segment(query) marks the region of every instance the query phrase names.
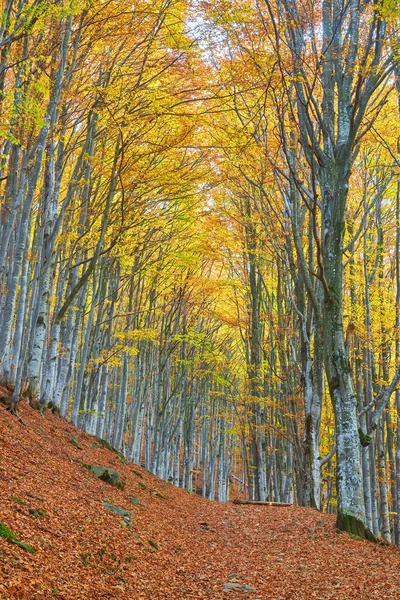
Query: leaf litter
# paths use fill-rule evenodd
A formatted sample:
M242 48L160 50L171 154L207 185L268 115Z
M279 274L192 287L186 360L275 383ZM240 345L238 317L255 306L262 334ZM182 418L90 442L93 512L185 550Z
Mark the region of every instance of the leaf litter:
M166 600L217 599L278 600L398 600L400 596L400 553L397 547L360 541L335 531L335 517L304 508L235 505L206 500L162 481L142 468L127 462L103 445L94 437L77 430L63 419L50 413L43 417L29 406L21 406L22 423L0 407L0 521L24 543L35 549L36 553L32 554L0 537L0 599L47 600L54 598L66 600ZM125 484L124 490L118 489L97 478L86 468L87 464L100 465L119 472ZM106 509L109 505L121 509L113 511ZM73 437L78 445L70 443Z

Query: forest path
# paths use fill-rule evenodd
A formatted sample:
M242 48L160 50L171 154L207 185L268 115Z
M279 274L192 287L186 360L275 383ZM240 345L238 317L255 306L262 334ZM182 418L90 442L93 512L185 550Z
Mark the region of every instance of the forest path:
M335 532L333 517L297 507L239 506L208 501L167 484L139 467L123 461L116 453L105 448L94 438L75 429L61 418L47 413L44 419L33 409L21 405L21 413L25 426L0 407L0 521L38 551L33 555L0 537L0 599L48 600L55 598L66 600L99 600L103 598L125 600L202 599L293 600L400 599L400 552L392 546L376 545ZM118 470L126 482L125 490L117 489L98 479L84 467L85 463L105 466ZM108 509L104 502L129 512L128 522Z

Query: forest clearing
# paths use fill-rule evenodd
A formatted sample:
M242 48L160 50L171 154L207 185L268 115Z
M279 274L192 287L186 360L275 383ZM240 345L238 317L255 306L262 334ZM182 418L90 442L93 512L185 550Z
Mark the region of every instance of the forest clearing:
M163 481L137 466L122 460L120 455L102 446L98 439L75 429L63 419L50 413L43 419L37 411L24 406L21 411L25 426L0 409L1 479L1 519L25 542L32 546L37 554L31 554L0 537L0 598L16 600L101 600L227 599L297 600L398 599L400 586L400 551L393 545L383 545L355 539L344 533L336 533L334 516L320 514L313 509L245 506L206 500ZM85 463L104 465L119 472L126 485L122 491L98 479L84 467ZM124 509L131 516L129 521L107 509L110 505Z
M121 592L146 597L177 597L180 584L195 598L244 593L256 598L400 598L396 569L392 570L400 543L400 6L396 0L0 0L0 409L6 435L0 451L5 471L0 531L7 568L6 590L37 584L36 594L50 594L50 577L64 572L60 593L74 600L87 583L79 574L83 571L104 595L122 569ZM83 528L83 496L94 511L91 537L115 523L114 554L122 562L122 546L133 538L143 562L134 585L136 566L103 565L106 555L93 557L93 543L69 559L63 510L76 528ZM131 464L142 465L143 486L151 486L143 523L154 546L136 531L118 475L94 459L104 450L91 448L86 434L115 451L131 487L135 487ZM38 438L54 422L53 449L64 443L66 498L41 511L22 492L43 497L35 468L50 469L56 490L61 484ZM164 526L186 551L185 565L193 576L166 569L181 559L161 530ZM22 448L27 458L26 488L9 490ZM37 528L32 544L46 549L23 558L27 522ZM53 526L45 520L50 511L66 545L57 556ZM219 555L222 563L206 569L206 553ZM237 555L247 560L248 570L234 567ZM16 534L6 516L19 518ZM117 483L117 491L104 492L102 485ZM121 527L121 516L127 538L116 539ZM167 525L166 506L176 520ZM41 576L27 577L34 564ZM74 488L82 501L72 504ZM164 501L164 480L171 502ZM203 568L190 571L190 560Z

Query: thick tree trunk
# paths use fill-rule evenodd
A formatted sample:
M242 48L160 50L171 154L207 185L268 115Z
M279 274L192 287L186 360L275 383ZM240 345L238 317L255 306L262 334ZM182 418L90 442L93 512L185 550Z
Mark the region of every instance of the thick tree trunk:
M338 503L338 527L364 537L369 537L368 532L364 525L365 519L361 462L361 446L358 430L357 407L357 399L354 391L350 368L346 354L344 343L341 305L337 305L337 299L329 299L324 316L324 323L326 354L325 360L328 383L335 414L336 437L337 475Z
M387 477L386 472L386 455L384 439L384 422L382 421L377 430L378 469L378 473L380 496L380 507L381 535L385 540L389 542L391 541L390 526L389 509L387 489L386 481Z
M337 472L338 510L337 527L363 537L370 537L370 533L365 524L360 437L358 431L357 400L353 384L350 366L345 347L342 300L343 294L343 274L342 253L345 215L347 199L348 183L350 172L350 155L343 149L334 162L330 162L321 183L323 196L323 232L322 245L325 285L325 296L323 310L324 344L325 352L325 366L329 389L335 415Z

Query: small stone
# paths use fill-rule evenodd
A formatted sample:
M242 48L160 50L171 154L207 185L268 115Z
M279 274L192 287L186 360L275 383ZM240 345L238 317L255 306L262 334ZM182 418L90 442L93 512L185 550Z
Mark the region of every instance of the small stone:
M80 446L78 441L75 435L73 435L69 440L72 445L78 449L81 449L81 446Z
M224 584L223 589L224 592L228 592L234 590L238 590L241 588L241 584L239 583L232 582L228 582Z
M139 505L139 499L136 497L130 497L129 500L133 505Z
M237 591L248 592L255 592L256 590L255 588L251 586L246 584L242 584L235 582L230 581L224 584L223 588L223 592Z
M130 524L131 520L131 513L117 506L112 505L105 501L104 500L103 504L107 510L114 513L115 514L122 516L125 521Z
M256 592L256 589L252 586L245 584L243 584L242 587L243 591L252 592Z
M324 527L328 525L328 523L322 519L320 519L316 521L316 523L319 527L320 526Z
M42 516L40 517L44 517L46 515L46 511L42 509L29 509L29 514L35 517L36 518Z
M154 493L155 496L160 498L162 499L166 499L166 498L159 490L155 490Z
M82 465L87 468L97 477L103 481L113 486L123 490L125 486L125 482L122 480L119 472L109 468L101 466L95 465Z

